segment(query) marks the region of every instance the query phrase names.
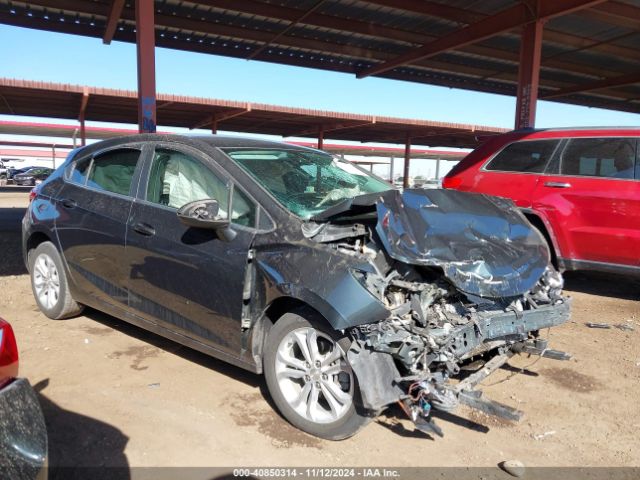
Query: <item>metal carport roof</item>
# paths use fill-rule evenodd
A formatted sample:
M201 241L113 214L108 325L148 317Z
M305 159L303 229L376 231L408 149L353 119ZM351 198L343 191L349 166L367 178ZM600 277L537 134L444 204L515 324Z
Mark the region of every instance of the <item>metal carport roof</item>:
M505 129L470 125L324 111L206 98L180 96L158 93L157 98L157 116L159 125L192 128L209 128L214 121L220 129L237 132L279 135L285 137L317 137L320 128L327 138L338 140L403 144L408 135L414 145L472 148L484 137L506 131ZM84 120L135 124L137 116L137 92L131 91L0 78L0 114L73 119L78 118L80 110L84 109Z
M204 0L196 1L156 0L154 14L156 46L337 71L363 76L373 74L384 77L510 95L516 94L520 58L520 28L534 21L544 21L539 90L540 97L562 102L640 113L640 0L542 0L538 1L500 0L450 0L446 2L426 0L278 0ZM0 0L0 22L13 25L102 38L106 43L112 39L135 43L135 2L131 0L35 0L27 2Z

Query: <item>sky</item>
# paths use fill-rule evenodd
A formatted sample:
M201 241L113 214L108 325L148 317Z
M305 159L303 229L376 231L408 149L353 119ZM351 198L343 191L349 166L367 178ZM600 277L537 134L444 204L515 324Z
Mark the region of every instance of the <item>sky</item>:
M230 58L226 57L156 48L156 80L158 92L185 95L364 114L410 118L512 128L515 114L515 98L511 97L379 78L356 79L354 75ZM135 44L118 42L103 46L101 39L47 32L0 25L0 76L5 77L135 90L137 86ZM640 118L635 114L538 101L536 127L589 126L627 126L638 125ZM18 121L28 119L12 117Z

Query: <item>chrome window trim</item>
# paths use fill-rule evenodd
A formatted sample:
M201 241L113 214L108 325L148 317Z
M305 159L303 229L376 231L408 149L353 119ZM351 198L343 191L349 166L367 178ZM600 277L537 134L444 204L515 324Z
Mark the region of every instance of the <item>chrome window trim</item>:
M573 178L584 178L606 180L615 180L631 182L636 182L640 181L640 178L635 178L635 175L639 169L640 158L638 158L638 148L640 144L640 137L624 136L582 136L578 137L570 137L566 138L567 141L560 155L558 166L559 173L548 175L551 176ZM572 175L560 173L562 168L563 156L567 147L570 145L572 140L593 139L604 139L602 138L623 139L632 139L636 141L636 152L634 166L634 178L629 178L609 177L593 175Z
M556 154L561 146L563 140L566 141L559 155L563 156L565 148L570 144L570 140L581 139L603 139L607 138L616 139L633 139L637 141L636 151L637 153L640 146L640 136L636 137L634 136L594 135L592 136L573 136L550 138L538 138L518 140L505 144L501 149L497 151L482 164L479 171L491 173L530 175L557 177L580 178L584 178L638 182L640 178L622 178L584 175L570 175L558 173L550 173L546 172L550 162ZM544 171L540 173L503 170L487 170L486 167L493 159L509 146L515 143L522 143L532 141L543 141L546 140L554 140L559 142L546 164ZM636 152L636 161L635 169L639 170L640 160ZM562 158L559 158L558 169L560 169Z
M502 173L532 175L544 175L549 165L549 164L556 154L562 142L565 138L557 137L559 138L534 138L530 139L516 140L506 144L487 159L480 168L479 171L495 173ZM514 170L490 170L486 168L493 160L507 148L513 144L529 142L533 142L534 141L556 141L557 144L545 164L542 172L526 172Z

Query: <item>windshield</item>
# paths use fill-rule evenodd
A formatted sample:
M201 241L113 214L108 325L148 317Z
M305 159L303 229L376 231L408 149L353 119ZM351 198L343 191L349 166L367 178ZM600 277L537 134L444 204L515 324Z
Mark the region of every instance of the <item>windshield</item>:
M325 153L312 151L244 148L245 149L224 149L225 153L256 179L258 183L271 193L285 208L303 219L307 219L349 198L369 193L381 192L392 189L390 185L351 163Z

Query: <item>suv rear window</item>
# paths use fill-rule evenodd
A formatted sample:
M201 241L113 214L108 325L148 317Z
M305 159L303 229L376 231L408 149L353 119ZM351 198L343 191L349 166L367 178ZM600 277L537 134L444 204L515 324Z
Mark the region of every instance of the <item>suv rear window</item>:
M486 170L533 173L542 173L556 148L559 142L558 140L537 140L535 141L524 141L512 143L506 147L497 155L493 158L485 168Z
M564 150L561 162L561 174L567 175L590 176L629 179L633 179L636 153L636 140L628 138L585 138L581 139L572 139Z

